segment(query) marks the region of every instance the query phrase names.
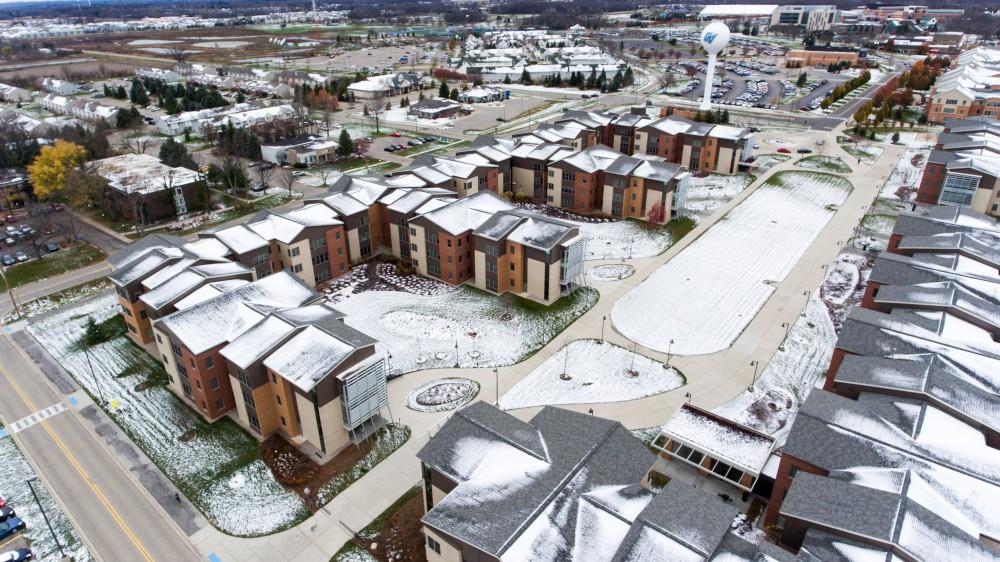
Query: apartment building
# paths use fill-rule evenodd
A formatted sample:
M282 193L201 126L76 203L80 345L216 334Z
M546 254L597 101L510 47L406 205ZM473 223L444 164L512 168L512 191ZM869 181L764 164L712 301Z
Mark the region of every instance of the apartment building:
M549 305L582 284L585 239L574 224L536 214L516 210L498 211L473 231L472 238L476 287L495 294L509 292Z
M603 562L641 560L801 560L772 545L750 543L730 531L739 510L706 493L674 479L661 490L651 490L648 475L654 456L617 422L553 407L545 407L526 422L483 402L476 402L452 415L417 454L421 462L425 514L422 519L426 556L430 562L469 560L484 561L558 559Z
M604 179L605 171L623 154L604 145L596 145L587 149L575 152L549 164L547 171L546 196L545 200L551 205L586 214L602 207Z
M344 223L336 211L325 205L317 204L306 204L300 208L285 212L263 211L254 216L246 225L247 229L269 243L268 255L270 271L287 271L293 274L308 286L314 287L346 272L349 266L348 238Z
M1000 433L994 413L1000 408L1000 296L1000 255L1000 231L995 220L966 209L941 206L927 212L902 214L894 228L890 251L877 258L862 304L847 316L838 338L823 389L813 390L799 411L783 448L765 521L781 528L781 543L790 549L808 549L818 535L833 535L844 544L904 560L995 560L1000 552L1000 526L994 512L1000 496L1000 476L996 472Z
M78 85L72 82L49 77L44 77L41 82L41 89L47 92L63 96L70 96L81 92L81 91Z
M174 115L157 117L157 129L161 134L173 136L182 134L186 131L203 136L212 131L216 131L230 124L237 128L249 128L260 127L278 121L294 119L300 116L299 110L290 104L267 105L261 102L249 102L225 107L184 112Z
M622 156L617 159L605 170L601 212L607 216L633 218L663 224L678 215L678 209L685 207L688 188L691 180L691 174L683 170L680 165L665 162L649 155L638 155L634 157Z
M788 62L795 61L801 67L808 67L812 66L825 67L834 64L845 62L849 63L852 67L857 65L860 57L858 50L846 50L842 48L825 48L813 47L815 48L797 49L789 50L786 54L786 58Z
M261 145L262 159L267 162L279 165L288 165L303 164L308 166L319 165L334 161L338 156L337 152L338 142L332 139L310 136L288 139Z
M829 30L831 25L837 20L838 10L835 5L778 5L771 15L770 21L772 26L781 25L793 25L803 27L807 32Z
M916 202L967 207L976 212L1000 217L1000 123L991 118L974 118L970 119L946 121L944 131L940 133L935 148L928 157L923 176L916 195Z
M13 103L26 102L31 100L31 92L25 89L6 84L0 84L0 99L6 102Z
M112 126L117 126L117 116L120 108L95 101L81 98L75 98L55 93L49 93L37 99L39 106L53 113L73 117L88 123L102 123Z
M344 315L325 303L271 311L218 352L225 360L230 385L234 390L236 420L261 440L277 433L292 443L296 443L312 457L324 462L349 445L358 443L378 428L380 412L387 405L385 353L378 350L376 340L344 324Z
M395 73L368 77L364 80L348 85L348 95L351 100L368 100L404 94L420 89L422 78L416 73Z
M433 277L453 285L457 285L475 279L473 250L474 252L473 232L497 212L513 210L514 206L501 197L490 191L482 191L440 206L415 217L409 221L410 261L421 275Z
M410 166L390 174L394 177L407 174L413 174L424 180L425 185L448 188L461 198L484 190L500 194L502 185L499 166L480 156L466 154L453 157L446 157L431 155L420 155L414 158Z
M951 119L963 119L976 116L1000 117L1000 85L996 77L1000 71L1000 50L994 47L980 46L963 52L953 59L950 68L937 79L929 94L927 113L928 122L939 124Z

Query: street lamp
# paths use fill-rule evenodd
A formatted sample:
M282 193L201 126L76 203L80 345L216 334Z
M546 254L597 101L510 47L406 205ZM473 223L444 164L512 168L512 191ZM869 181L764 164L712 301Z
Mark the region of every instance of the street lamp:
M16 313L19 320L23 317L16 301L12 290L7 279L4 269L0 268L0 276L2 276L5 286L7 292L11 301L13 307Z
M34 499L42 515L56 545L60 552L61 557L65 559L66 555L60 542L57 536L37 495L32 484L37 481L37 477L32 477L26 481Z
M97 389L101 405L103 406L107 403L104 397L102 387L98 380L98 378L93 368L89 353L89 344L85 344L83 347L85 355L88 365L90 373L94 380L94 384Z
M758 370L758 360L751 360L750 365L754 367L754 371L752 380L751 385L747 389L752 392L754 388L755 383Z
M498 368L493 368L493 373L495 377L496 399L496 404L499 409L499 387Z
M787 340L791 324L788 322L782 322L781 327L785 329L784 337L781 344L778 349L783 351L785 346L785 340Z
M674 343L674 339L670 339L668 343L668 348L666 361L666 365L669 369L670 364L671 350L672 346Z
M606 315L602 316L601 338L602 342L605 340L604 332L605 328L605 323L607 318Z

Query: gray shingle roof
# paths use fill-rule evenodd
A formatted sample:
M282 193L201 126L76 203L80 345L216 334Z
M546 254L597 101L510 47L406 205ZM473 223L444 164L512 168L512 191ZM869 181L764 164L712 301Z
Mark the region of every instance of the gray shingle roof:
M108 256L106 261L116 269L121 268L146 254L146 253L155 249L174 248L181 248L187 241L175 236L159 234L150 234L114 252Z
M652 464L653 456L642 443L616 422L552 407L544 408L526 423L481 401L454 414L417 454L423 462L457 482L457 486L423 518L425 524L497 557L523 538L527 546L537 539L535 531L545 528L547 537L559 537L558 551L572 551L577 517L554 518L551 508L554 504L575 506L583 494L601 487L637 483ZM490 463L485 472L480 463Z

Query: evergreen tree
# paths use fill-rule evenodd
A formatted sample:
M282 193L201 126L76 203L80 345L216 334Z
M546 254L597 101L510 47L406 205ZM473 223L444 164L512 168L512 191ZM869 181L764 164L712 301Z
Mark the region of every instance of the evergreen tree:
M448 98L450 91L449 87L444 79L442 79L439 90L439 97L443 99Z
M115 93L114 97L118 99L126 99L128 96L123 86L119 85L116 90Z
M243 103L247 100L242 92L238 92L235 99L236 103Z
M459 91L457 87L451 90L450 97L451 100L457 101L459 96Z
M425 99L425 97L422 91L421 90L418 94L418 101L421 101Z
M354 149L354 144L347 130L342 128L338 141L338 144L336 150L337 155L344 157L353 153Z
M530 85L532 84L532 80L526 68L525 67L522 71L521 80L520 78L521 83L526 85Z
M801 72L798 77L796 85L799 87L804 87L806 84L807 80L807 76L806 72Z
M900 137L900 136L899 132L894 132L892 136L892 143L894 144L898 144Z
M407 107L411 104L410 103L408 96L405 96L400 102L400 107Z
M512 83L509 75L505 75L503 82L505 84L510 84Z
M392 101L388 100L387 99L386 104L384 109L387 111L391 110L392 109L391 102Z
M106 98L107 97L113 97L113 94L111 90L107 84L104 84L103 88L103 92Z

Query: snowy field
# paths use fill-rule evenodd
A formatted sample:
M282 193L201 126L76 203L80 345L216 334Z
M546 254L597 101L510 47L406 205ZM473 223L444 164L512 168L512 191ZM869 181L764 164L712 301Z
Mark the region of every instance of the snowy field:
M159 366L151 357L124 337L118 337L89 350L94 371L89 370L85 354L74 347L84 330L86 318L92 314L98 322L117 315L120 309L114 293L109 293L40 318L27 329L88 393L118 403L109 415L185 494L219 530L237 536L252 536L272 533L303 520L308 513L301 499L278 484L267 467L257 458L257 441L230 422L217 422L209 426L162 385L155 384L139 392L135 387L157 373ZM179 438L193 429L196 437L186 441Z
M588 339L573 341L551 356L501 397L500 406L506 410L548 405L615 402L633 400L673 390L685 384L684 377L674 369L666 367L661 363L611 343ZM568 380L563 377L563 373L569 374Z
M36 502L26 481L36 475L11 437L0 438L0 465L3 469L0 473L0 492L7 503L27 525L23 535L30 544L37 562L59 562L62 558ZM42 481L35 481L32 485L59 542L69 557L78 562L87 562L93 560L69 521ZM0 548L4 553L8 548Z
M856 159L860 159L861 163L869 166L874 164L875 162L884 151L882 147L866 143L862 144L852 143L841 143L841 148Z
M757 164L759 172L765 172L771 168L779 164L788 161L791 157L788 155L775 153L773 154L765 154L759 155L755 162Z
M675 341L671 352L684 355L713 353L728 348L774 291L773 284L780 282L795 265L834 213L828 206L842 204L852 187L848 181L833 175L811 172L790 171L777 174L687 248L661 267L641 284L615 303L611 313L614 325L628 338L652 349L666 352L671 338Z
M636 270L633 266L626 264L606 264L593 267L588 273L589 278L595 282L609 282L622 280L632 276Z
M469 402L478 394L480 386L477 381L461 378L447 378L431 381L419 386L407 396L406 407L412 410L422 412L441 412L453 410L463 406Z
M823 377L829 365L837 335L824 302L814 293L807 304L804 315L800 316L792 326L783 345L770 360L758 378L753 391L745 391L714 411L719 414L760 431L779 438L780 443L790 428L795 412L811 391ZM752 375L748 370L746 374L748 378Z
M887 248L888 242L896 220L895 216L883 214L866 214L863 219L857 231L857 236L852 239L851 243L854 247L870 251L883 251Z
M593 305L597 299L597 291L584 288L548 307L526 302L508 295L499 297L464 286L444 294L428 296L396 291L368 291L355 294L338 302L336 308L346 314L346 323L377 339L391 354L391 368L394 375L430 368L460 367L491 367L509 365L519 361L542 346Z
M701 178L693 177L689 187L685 210L697 215L708 215L748 187L754 180L753 176L746 174L723 175L714 173Z

